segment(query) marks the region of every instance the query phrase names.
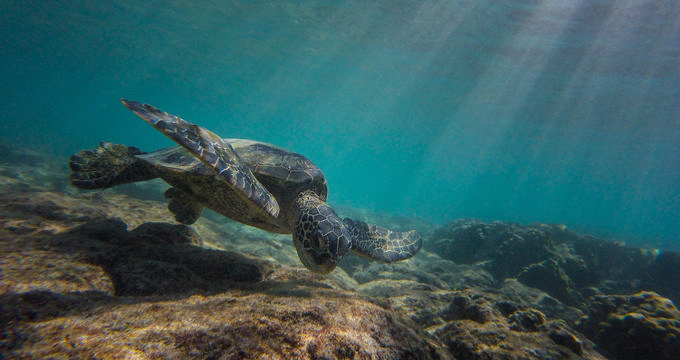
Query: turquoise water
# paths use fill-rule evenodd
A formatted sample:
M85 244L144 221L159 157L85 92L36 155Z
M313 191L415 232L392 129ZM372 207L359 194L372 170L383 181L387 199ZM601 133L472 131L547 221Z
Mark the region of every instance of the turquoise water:
M304 154L324 170L330 183L330 203L398 215L416 216L442 223L462 217L510 221L563 223L582 232L658 247L680 249L680 214L680 6L676 0L624 1L256 1L4 1L0 5L0 96L0 139L4 142L43 150L64 156L106 140L152 150L172 143L118 103L121 97L146 102L200 124L225 137L250 138L272 143Z

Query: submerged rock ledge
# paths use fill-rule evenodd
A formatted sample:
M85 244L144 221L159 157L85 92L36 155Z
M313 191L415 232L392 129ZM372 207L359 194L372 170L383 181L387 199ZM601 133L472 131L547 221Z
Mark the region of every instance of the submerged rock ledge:
M411 260L391 265L370 262L350 256L331 275L321 277L301 267L289 237L265 233L209 214L190 227L173 223L164 203L151 198L143 200L112 191L79 193L68 186L64 170L37 156L29 168L6 148L0 163L0 358L280 359L606 359L597 349L612 359L626 359L614 339L631 326L647 329L644 339L632 337L626 341L661 359L679 358L671 337L677 337L680 320L672 302L662 296L678 299L670 279L678 275L674 253L660 255L580 236L555 225L486 224L474 221L458 221L434 231L427 231L426 249ZM153 183L130 189L132 194L160 192ZM403 219L394 219L393 227L398 228ZM659 292L629 295L642 290ZM665 280L652 281L662 272Z
M66 356L80 358L258 358L262 356L296 358L370 358L375 355L386 358L446 358L446 353L425 333L416 329L411 321L349 290L354 284L340 275L321 277L300 268L288 266L231 251L207 248L194 230L186 226L153 222L143 223L129 232L125 220L144 219L138 212L148 213L149 221L165 210L161 204L138 201L122 195L107 196L93 203L90 196L76 197L55 193L2 194L2 270L3 276L0 297L2 340L0 350L16 358L55 357Z

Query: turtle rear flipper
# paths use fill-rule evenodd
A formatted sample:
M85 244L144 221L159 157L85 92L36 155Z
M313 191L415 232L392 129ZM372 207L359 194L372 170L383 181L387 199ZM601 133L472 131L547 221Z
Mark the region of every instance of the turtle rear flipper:
M186 225L190 225L196 222L203 212L205 206L198 201L197 201L195 197L179 189L173 187L165 191L165 197L170 199L168 206L169 211L175 215L175 219L179 222Z
M71 171L70 180L73 185L82 189L99 189L111 187L116 185L154 179L157 175L148 163L135 157L145 153L134 147L129 147L124 145L101 142L99 147L92 150L84 150L71 156L69 164Z
M208 130L175 116L162 111L150 105L122 99L124 105L158 130L186 149L223 179L248 203L272 217L277 218L279 211L279 205L273 196L254 176L229 143L225 142L222 138Z
M383 227L361 221L345 218L343 221L348 228L352 238L352 246L351 250L356 254L376 260L383 261L389 263L396 261L407 259L415 255L422 248L422 237L414 230L406 232L395 232Z

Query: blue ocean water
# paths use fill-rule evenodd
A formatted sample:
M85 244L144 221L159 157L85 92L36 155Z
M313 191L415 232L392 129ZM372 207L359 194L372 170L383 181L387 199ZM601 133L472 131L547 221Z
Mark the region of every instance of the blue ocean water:
M5 143L45 150L63 157L104 140L134 145L148 151L173 144L119 104L120 97L146 102L200 124L225 137L248 138L273 143L306 155L322 169L330 182L330 203L398 215L415 216L441 223L463 217L505 221L562 223L581 232L655 247L680 249L680 3L674 0L584 1L535 0L257 1L4 1L0 5L0 96L0 139Z

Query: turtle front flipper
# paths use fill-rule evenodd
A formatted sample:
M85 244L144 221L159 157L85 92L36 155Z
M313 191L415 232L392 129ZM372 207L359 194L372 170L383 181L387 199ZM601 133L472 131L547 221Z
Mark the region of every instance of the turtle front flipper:
M222 138L206 129L175 116L162 111L150 105L122 99L123 104L143 119L187 150L226 181L245 201L272 217L277 218L279 211L279 205L273 196L254 176L229 143L225 142Z
M407 259L415 255L422 248L422 238L415 229L407 232L395 232L385 228L372 224L368 224L362 221L346 218L342 221L349 230L352 240L351 250L356 254L376 260L383 261L389 263L396 261Z

